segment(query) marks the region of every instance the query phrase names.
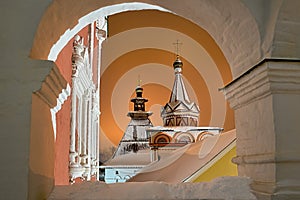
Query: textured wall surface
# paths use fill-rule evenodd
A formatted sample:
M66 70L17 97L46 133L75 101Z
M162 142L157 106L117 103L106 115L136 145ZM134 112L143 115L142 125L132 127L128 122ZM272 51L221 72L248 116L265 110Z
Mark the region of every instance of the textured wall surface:
M0 20L4 28L0 33L1 71L0 102L1 108L0 112L1 134L1 157L2 161L1 171L4 175L1 179L1 196L6 199L26 199L28 186L29 149L31 104L32 92L39 89L44 78L49 72L52 66L51 62L33 60L29 58L29 53L31 58L47 60L51 48L55 43L59 43L60 37L69 29L79 26L84 27L94 15L86 15L104 6L125 2L120 0L107 1L89 0L40 1L34 0L1 1L0 6L1 15ZM286 0L264 1L265 2L248 0L214 1L207 0L178 1L142 0L151 4L159 5L184 17L199 25L209 33L220 47L230 66L234 77L238 76L266 57L293 58L300 59L299 22L299 0ZM69 39L74 36L70 35Z
M164 200L171 199L207 199L205 200L214 199L221 199L228 200L232 199L247 200L256 200L255 196L250 191L249 185L252 181L250 179L243 177L220 177L211 182L193 183L170 184L161 182L130 183L105 184L100 182L96 183L84 183L80 185L64 186L56 186L49 198L50 200L75 199L97 200L106 199L160 199Z

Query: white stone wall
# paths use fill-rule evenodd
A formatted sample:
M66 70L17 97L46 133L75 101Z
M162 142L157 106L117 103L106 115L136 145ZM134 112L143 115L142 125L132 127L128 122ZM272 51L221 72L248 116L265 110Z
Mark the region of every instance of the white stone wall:
M117 168L119 167L116 167L112 168L105 168L105 182L109 184L112 183L122 183L134 176L141 168L142 167L129 167L121 168L123 167Z
M281 60L271 59L263 62L258 65L249 72L226 87L225 88L225 94L235 112L237 137L237 157L233 160L238 166L238 172L240 176L247 176L253 178L252 188L259 199L300 199L300 177L296 170L300 168L299 151L300 153L299 143L300 137L299 133L300 125L299 127L300 109L299 105L300 99L300 61Z
M39 61L30 59L29 56L33 39L38 25L43 13L51 0L41 2L33 0L25 1L18 0L13 2L3 1L0 4L0 21L1 25L0 48L1 55L0 74L0 90L1 94L0 103L0 122L1 130L0 151L1 165L0 169L3 174L0 181L0 188L1 198L6 199L27 199L29 162L29 154L30 144L29 144L31 101L32 92L38 90L41 86L42 81L50 71L52 67L52 63L47 61Z
M2 25L0 37L1 67L1 84L0 89L1 95L0 102L1 108L0 112L1 138L1 155L2 163L0 168L3 175L0 182L1 196L6 199L26 199L28 184L28 166L30 122L31 93L39 88L44 78L48 73L52 65L51 62L34 60L29 58L29 54L34 59L46 59L53 44L57 43L62 35L77 24L78 20L90 12L107 5L115 3L126 2L121 0L105 1L91 0L87 1L79 0L49 1L28 0L26 1L18 0L14 1L0 1L0 21ZM235 77L253 66L265 57L271 57L300 58L299 24L300 12L298 12L299 0L287 0L267 1L262 5L260 1L244 0L242 4L239 0L223 1L213 1L209 0L197 1L173 1L173 2L157 0L143 0L143 2L159 5L191 20L205 29L216 40L231 66ZM33 50L31 50L33 40L34 41ZM89 17L86 17L87 22ZM255 9L257 7L262 9Z

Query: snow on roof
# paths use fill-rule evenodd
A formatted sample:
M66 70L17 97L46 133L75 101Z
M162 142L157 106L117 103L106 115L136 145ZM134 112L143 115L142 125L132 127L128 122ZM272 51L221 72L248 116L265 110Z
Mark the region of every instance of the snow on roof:
M151 162L150 159L151 159L150 156L149 152L142 153L138 152L139 153L131 153L123 155L117 156L111 159L102 165L103 167L100 166L100 168L117 167L125 167L134 166L138 167L147 165Z
M184 181L209 163L236 140L236 134L235 130L233 130L228 132L205 138L204 140L186 145L183 147L174 151L171 155L164 158L145 167L135 176L130 179L129 182L159 181L162 181L172 183L176 183Z

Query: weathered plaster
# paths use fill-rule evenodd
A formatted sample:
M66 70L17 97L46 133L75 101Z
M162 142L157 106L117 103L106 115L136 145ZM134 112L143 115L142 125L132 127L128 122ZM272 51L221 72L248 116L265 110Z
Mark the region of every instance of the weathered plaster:
M299 190L300 186L300 177L296 170L300 168L299 151L299 126L300 110L299 106L300 98L300 62L297 60L267 59L224 88L225 95L235 112L236 117L237 145L237 156L233 161L238 164L238 169L239 175L251 177L253 180L252 188L256 195L261 199L278 199L282 198L289 199L298 199L300 196Z

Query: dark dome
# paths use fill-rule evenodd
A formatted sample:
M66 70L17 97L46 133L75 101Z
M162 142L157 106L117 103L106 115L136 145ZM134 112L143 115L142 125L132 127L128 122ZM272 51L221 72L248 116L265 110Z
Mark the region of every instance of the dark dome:
M182 68L183 64L181 60L180 60L178 55L175 61L174 60L173 67L176 68Z

